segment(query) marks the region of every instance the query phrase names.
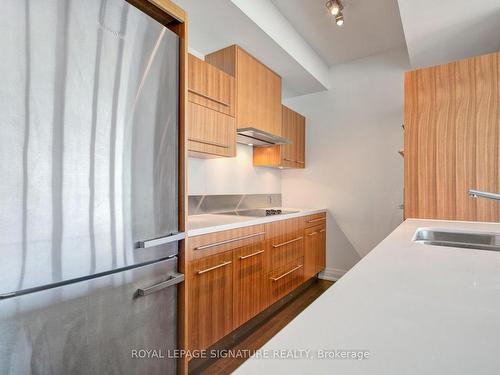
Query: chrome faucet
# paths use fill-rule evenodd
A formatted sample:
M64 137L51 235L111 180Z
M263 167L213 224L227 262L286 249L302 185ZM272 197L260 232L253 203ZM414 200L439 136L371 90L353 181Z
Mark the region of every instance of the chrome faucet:
M481 197L493 200L500 200L500 194L493 193L470 189L468 192L469 196L475 198Z

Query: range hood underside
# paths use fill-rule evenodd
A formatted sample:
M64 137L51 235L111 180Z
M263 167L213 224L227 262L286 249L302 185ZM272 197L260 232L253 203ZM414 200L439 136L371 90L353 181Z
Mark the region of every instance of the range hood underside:
M237 130L237 136L236 140L238 144L239 143L253 146L258 147L270 146L284 144L291 144L292 142L285 138L271 134L255 128L241 128Z

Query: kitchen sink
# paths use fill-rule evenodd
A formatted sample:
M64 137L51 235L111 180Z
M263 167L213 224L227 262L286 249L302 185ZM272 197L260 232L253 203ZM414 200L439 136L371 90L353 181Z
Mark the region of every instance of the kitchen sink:
M420 228L416 231L412 241L424 244L439 246L454 247L483 250L496 251L500 251L500 234L487 232L475 231L466 231L443 229Z

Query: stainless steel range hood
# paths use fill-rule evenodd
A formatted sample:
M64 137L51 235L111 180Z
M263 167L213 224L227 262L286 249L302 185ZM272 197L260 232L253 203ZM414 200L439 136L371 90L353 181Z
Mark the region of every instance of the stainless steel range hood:
M261 130L255 128L250 127L246 128L241 128L237 130L237 142L243 144L251 145L257 147L270 146L274 145L287 144L291 144L292 142L285 138L271 134Z

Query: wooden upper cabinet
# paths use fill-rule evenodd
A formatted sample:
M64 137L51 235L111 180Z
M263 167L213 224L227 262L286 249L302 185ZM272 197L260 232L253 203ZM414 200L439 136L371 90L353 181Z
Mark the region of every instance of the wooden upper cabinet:
M281 77L238 46L234 45L218 51L217 51L206 56L206 61L231 75L235 77L236 97L236 121L238 129L245 128L255 128L278 136L282 136L281 85Z
M255 147L254 152L253 161L255 166L265 166L287 168L305 168L305 117L283 105L282 108L282 136L292 142L291 144L265 147Z
M499 98L500 82L500 52L409 72L405 76L405 174L404 205L406 218L419 218L482 221L500 221L500 202L481 198L475 199L468 196L468 190L472 189L500 193L500 158L499 143L500 135Z
M212 65L190 54L188 61L188 100L192 102L234 117L235 113L234 98L234 78Z
M189 54L188 65L188 100L187 117L188 129L187 133L188 143L188 149L190 156L201 157L215 157L219 156L232 157L236 155L236 131L234 93L234 78L210 64Z

